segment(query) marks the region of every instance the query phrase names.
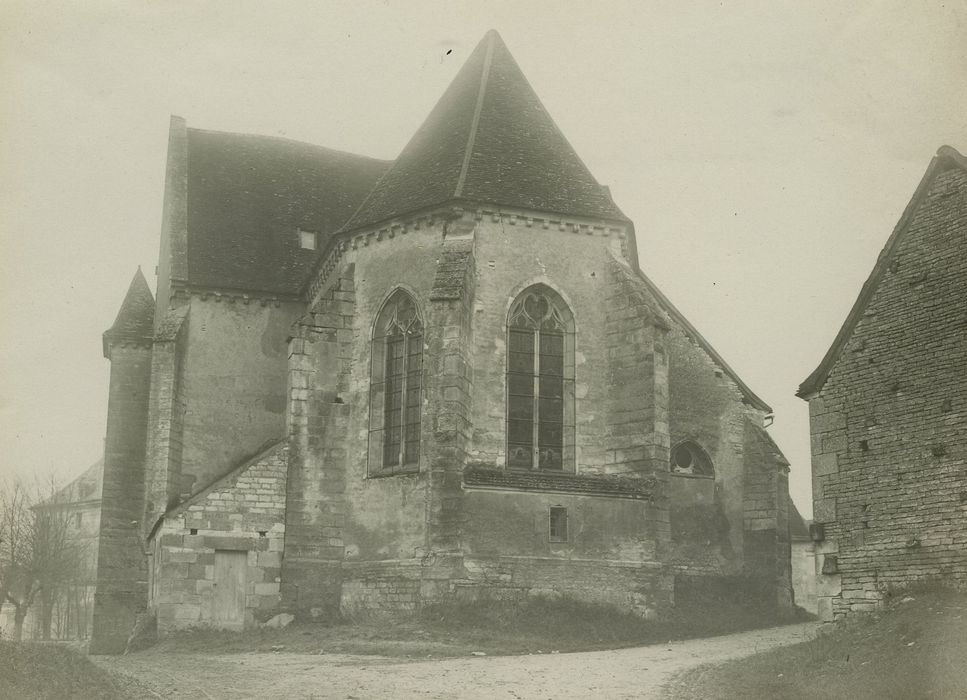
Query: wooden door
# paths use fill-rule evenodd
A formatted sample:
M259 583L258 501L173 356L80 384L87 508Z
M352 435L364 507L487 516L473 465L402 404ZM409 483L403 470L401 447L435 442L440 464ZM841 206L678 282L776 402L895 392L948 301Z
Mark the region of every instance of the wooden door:
M215 550L213 605L212 621L215 627L234 629L242 629L244 625L245 596L245 576L248 556L246 551L222 550Z

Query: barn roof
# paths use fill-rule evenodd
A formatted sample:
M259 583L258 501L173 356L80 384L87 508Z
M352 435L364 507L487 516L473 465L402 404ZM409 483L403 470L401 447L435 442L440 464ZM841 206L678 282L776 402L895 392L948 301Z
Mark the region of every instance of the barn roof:
M463 200L571 215L628 221L609 196L609 190L596 181L549 115L496 31L490 30L474 50L430 114L345 227L347 231L453 200Z
M946 145L939 148L936 155L931 161L912 198L882 250L870 275L864 284L852 308L832 344L818 366L798 388L797 396L807 399L821 389L866 309L915 215L923 199L927 194L934 179L940 174L955 168L967 171L967 159L955 149Z

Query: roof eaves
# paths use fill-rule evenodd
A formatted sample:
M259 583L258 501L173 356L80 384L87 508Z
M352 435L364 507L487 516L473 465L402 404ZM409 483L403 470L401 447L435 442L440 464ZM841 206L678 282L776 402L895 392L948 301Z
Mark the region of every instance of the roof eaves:
M646 275L641 269L637 268L637 273L644 282L666 312L674 318L698 343L712 359L736 384L740 391L748 402L755 407L767 413L773 413L773 409L752 391L714 348Z
M808 400L810 396L821 390L847 342L863 314L872 297L900 242L936 175L956 167L967 171L967 159L954 148L945 145L940 147L928 166L910 201L905 208L892 233L879 255L871 273L863 285L856 300L847 317L819 365L800 385L796 393L798 397Z

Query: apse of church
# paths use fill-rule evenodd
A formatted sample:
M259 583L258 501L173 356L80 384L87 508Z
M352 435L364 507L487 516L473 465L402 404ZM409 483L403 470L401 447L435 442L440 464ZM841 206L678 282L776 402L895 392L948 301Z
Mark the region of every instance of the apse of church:
M582 163L545 110L497 33L489 32L412 139L391 163L277 139L195 130L172 118L157 301L150 343L150 397L144 410L142 529L148 552L148 585L128 592L164 631L197 625L245 629L284 611L315 620L359 609L408 611L449 597L559 595L614 605L647 617L661 615L699 586L745 586L771 607L790 605L786 461L763 427L770 410L639 269L633 225ZM113 603L105 593L100 604L106 615Z

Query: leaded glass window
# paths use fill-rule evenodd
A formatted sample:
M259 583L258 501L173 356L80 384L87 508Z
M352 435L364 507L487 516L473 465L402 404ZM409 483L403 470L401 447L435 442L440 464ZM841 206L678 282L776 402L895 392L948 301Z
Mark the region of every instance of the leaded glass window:
M418 469L420 453L420 427L422 403L422 382L423 324L416 304L412 297L403 290L397 290L386 302L378 316L374 331L372 350L371 410L370 423L370 473L374 476Z
M548 287L537 285L524 291L512 305L508 320L507 397L507 465L514 468L559 470L573 470L574 421L573 416L574 343L573 316L562 298Z

